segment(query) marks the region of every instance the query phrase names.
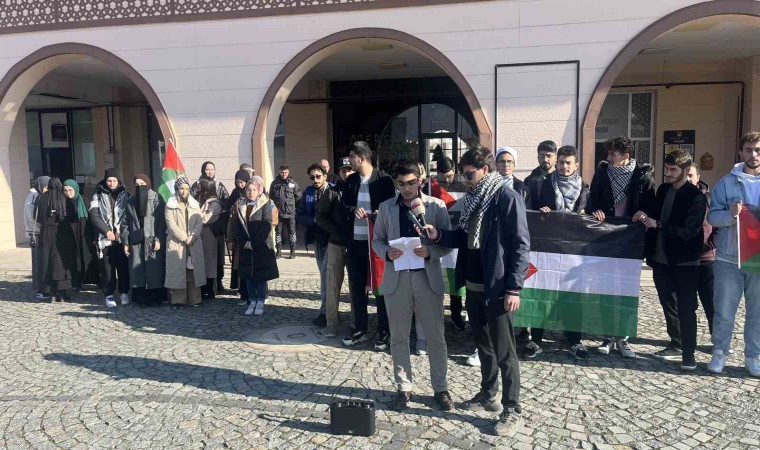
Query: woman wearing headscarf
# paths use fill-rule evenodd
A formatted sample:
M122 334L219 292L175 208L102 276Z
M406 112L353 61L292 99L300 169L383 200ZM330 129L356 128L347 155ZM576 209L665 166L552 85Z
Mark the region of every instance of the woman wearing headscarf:
M206 283L201 289L202 298L212 299L215 298L215 279L217 275L218 237L215 235L214 230L222 212L222 207L217 197L214 180L203 178L199 182L199 192L198 196L201 207L201 214L203 225L201 236L203 248Z
M130 279L133 300L137 303L144 305L158 305L166 299L165 280L165 243L166 237L165 204L162 197L151 189L151 180L146 174L137 174L134 179L135 193L127 202L125 217L121 230L121 236L125 253L129 257Z
M199 201L200 181L204 178L215 182L216 196L222 208L222 212L219 218L222 233L226 229L229 218L230 195L227 189L222 182L215 179L215 164L210 161L205 161L202 165L200 178L191 186L191 195ZM224 277L224 235L218 235L217 242L217 251L215 254L217 257L215 264L216 272L214 276L219 292L224 290L222 281Z
M67 229L65 222L67 211L67 200L62 191L63 187L59 178L55 177L50 179L47 192L41 195L38 204L38 210L37 221L40 225L40 253L41 281L47 285L51 294L51 302L69 300L68 290L72 287L72 280L71 261L76 261L75 248L71 239L59 235L59 228L63 231Z
M166 274L165 285L170 291L171 303L177 305L190 305L195 306L201 302L201 296L200 287L206 284L206 274L204 262L203 246L201 242L201 234L203 225L198 202L190 194L190 183L186 177L181 177L175 180L174 188L175 192L166 203L165 217L167 232Z
M120 239L120 232L129 196L114 167L105 170L104 178L97 186L91 201L89 214L92 227L97 234L96 239L97 253L99 261L101 281L101 287L105 296L106 307L112 308L117 306L113 296L116 290L118 281L121 304L125 305L129 303L129 297L128 293L130 288L128 261L123 249Z
M266 297L266 282L279 277L278 269L275 256L272 225L272 210L269 199L263 192L264 186L259 177L254 177L247 183L245 202L239 202L235 223L237 228L235 232L238 252L240 256L239 271L241 277L247 285L248 297L250 303L245 315L262 315L264 311L264 301Z
M243 169L236 171L235 178L235 188L231 194L229 199L230 213L230 219L228 223L226 237L227 247L232 259L230 289L239 289L240 298L246 302L248 301L247 289L245 282L240 282L238 270L239 259L239 255L237 251L235 231L237 227L236 222L238 212L239 202L246 202L245 187L250 179L250 171Z
M73 242L76 252L71 256L76 256L70 266L73 270L72 277L72 284L75 289L81 289L86 280L87 271L91 261L91 252L89 244L89 238L90 234L88 209L83 198L80 194L79 184L74 179L67 179L63 184L63 192L67 200L67 209L65 222L68 224L70 230L69 237ZM63 235L59 231L59 236Z
M46 286L41 280L39 258L39 237L40 229L37 221L38 211L38 202L39 198L47 189L50 177L46 176L40 176L34 181L33 186L25 199L24 214L25 230L30 240L30 246L32 254L32 270L33 288L37 299L40 300L49 298L49 294L45 292Z

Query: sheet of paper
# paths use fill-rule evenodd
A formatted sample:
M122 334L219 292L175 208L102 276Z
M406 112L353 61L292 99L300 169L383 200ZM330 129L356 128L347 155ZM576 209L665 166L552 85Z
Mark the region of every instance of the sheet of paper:
M421 245L420 238L416 237L411 238L403 237L395 240L389 241L390 246L403 251L403 255L394 261L394 267L395 271L414 269L421 269L425 267L423 258L415 255L413 251L415 247Z

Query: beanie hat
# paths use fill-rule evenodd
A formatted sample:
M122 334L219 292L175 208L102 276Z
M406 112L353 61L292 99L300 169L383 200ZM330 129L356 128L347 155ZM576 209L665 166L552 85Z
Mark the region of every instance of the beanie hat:
M105 170L104 180L105 180L112 177L118 179L116 180L120 180L118 173L118 171L114 168L109 168Z
M513 160L517 163L517 154L516 150L510 147L506 146L502 147L499 147L496 154L495 159L499 158L500 154L505 153L507 153L512 156Z

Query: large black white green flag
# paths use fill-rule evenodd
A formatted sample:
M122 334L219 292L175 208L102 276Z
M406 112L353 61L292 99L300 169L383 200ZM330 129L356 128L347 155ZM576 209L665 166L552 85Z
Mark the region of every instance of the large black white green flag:
M528 211L528 219L531 241L530 265L521 297L521 306L515 314L515 326L574 331L603 336L636 336L637 330L638 306L642 260L644 256L644 228L641 224L607 219L604 223L589 216L566 213L554 213L544 214Z

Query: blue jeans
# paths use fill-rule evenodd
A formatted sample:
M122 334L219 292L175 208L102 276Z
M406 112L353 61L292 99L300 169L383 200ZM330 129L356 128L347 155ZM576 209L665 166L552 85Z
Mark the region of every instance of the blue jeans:
M745 298L746 313L744 333L745 347L745 356L752 357L760 355L760 273L751 273L739 269L737 265L721 261L714 261L714 302L715 310L712 339L714 349L723 350L726 355L730 347L733 332L736 313L743 294Z
M321 299L320 314L324 315L326 314L327 280L327 247L322 248L317 244L315 247L315 255L320 275L320 287Z
M261 282L250 279L245 279L245 281L248 293L248 298L250 302L264 301L266 296L266 292L267 282Z

